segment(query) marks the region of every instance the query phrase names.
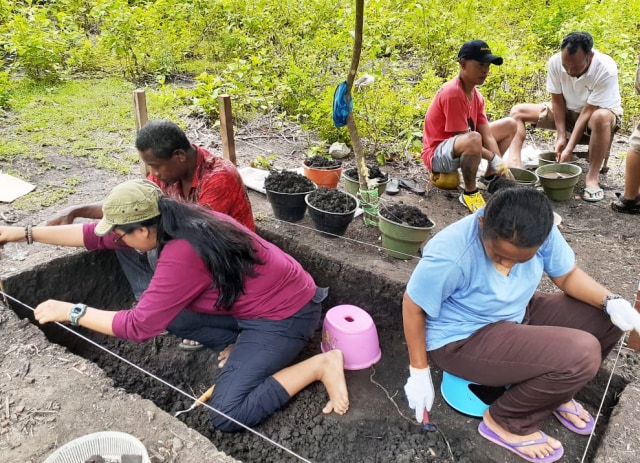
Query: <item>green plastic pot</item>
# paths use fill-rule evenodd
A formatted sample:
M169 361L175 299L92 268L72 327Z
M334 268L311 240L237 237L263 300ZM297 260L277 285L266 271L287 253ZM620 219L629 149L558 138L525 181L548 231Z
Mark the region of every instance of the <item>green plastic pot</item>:
M552 164L556 164L556 154L553 150L549 152L544 152L539 155L539 159L538 163L539 167L546 165ZM569 164L577 164L580 158L574 153L572 152L571 161L567 162Z
M429 227L414 227L391 221L379 214L378 219L378 226L382 236L381 243L385 253L394 258L407 260L415 256L420 246L428 237L431 231L436 226L432 220L433 225Z
M344 190L348 193L356 197L360 188L359 182L356 178L355 180L343 174L344 182ZM387 180L382 183L379 183L377 187L379 198L386 191L386 187L389 180L387 177Z
M577 184L582 170L579 166L566 163L560 163L558 164L551 164L539 167L535 172L539 179L545 193L552 201L565 201L572 198L575 185Z
M529 171L525 169L515 168L510 168L510 171L519 187L534 187L539 180L538 176L533 172Z

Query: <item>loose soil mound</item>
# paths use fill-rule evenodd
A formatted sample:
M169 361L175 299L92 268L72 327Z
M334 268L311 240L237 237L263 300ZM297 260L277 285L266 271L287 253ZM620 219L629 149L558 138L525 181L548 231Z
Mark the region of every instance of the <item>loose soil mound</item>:
M393 204L380 209L380 215L393 222L408 225L413 227L426 228L431 227L435 224L417 207L403 204Z
M366 165L369 171L369 179L374 179L378 178L380 183L386 182L388 179L388 174L382 172L380 168L377 166ZM347 177L355 181L358 181L358 173L357 168L350 168L345 171L344 174Z
M341 161L330 159L320 155L314 155L303 162L308 167L318 169L334 169L339 167L343 164Z
M284 171L272 171L265 180L264 185L266 190L274 191L284 193L300 193L309 192L315 189L315 184L310 180L304 176L292 171L282 170Z
M339 190L333 189L322 188L309 195L308 200L309 204L322 211L337 213L346 213L355 210L357 206L356 200L351 196Z

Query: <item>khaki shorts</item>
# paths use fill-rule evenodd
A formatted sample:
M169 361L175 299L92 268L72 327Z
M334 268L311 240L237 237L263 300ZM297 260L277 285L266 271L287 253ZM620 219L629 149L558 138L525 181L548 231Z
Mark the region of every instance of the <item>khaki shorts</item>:
M639 120L629 140L630 145L630 149L636 152L636 153L640 153L640 122Z
M540 112L538 121L535 126L535 128L550 130L556 130L554 117L551 102L547 103L541 103L542 107ZM579 112L566 110L566 126L569 133L572 131L580 114ZM615 116L614 123L612 124L611 131L612 134L616 133L621 127L621 115L611 109L611 111ZM588 144L591 132L587 126L583 135L578 144Z

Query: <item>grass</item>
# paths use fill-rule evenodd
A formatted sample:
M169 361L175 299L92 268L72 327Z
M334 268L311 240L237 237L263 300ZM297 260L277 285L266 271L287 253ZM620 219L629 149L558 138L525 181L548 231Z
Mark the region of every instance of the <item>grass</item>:
M33 208L65 202L82 180L77 173L69 172L69 164L76 164L79 157L89 166L126 175L139 160L135 149L135 128L132 93L134 89L133 84L119 78L107 77L69 80L54 84L37 84L25 79L14 83L10 104L11 108L0 131L0 170L31 182L49 170L57 170L64 186L45 185L13 203L14 208L29 210ZM150 119L162 117L176 120L179 109L177 103L147 90L147 106ZM64 159L77 160L67 163Z

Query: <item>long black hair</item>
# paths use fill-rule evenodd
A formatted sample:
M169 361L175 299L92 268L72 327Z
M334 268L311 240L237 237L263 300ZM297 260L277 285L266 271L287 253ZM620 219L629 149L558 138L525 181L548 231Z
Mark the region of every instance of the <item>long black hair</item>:
M230 310L243 291L246 277L256 276L255 266L263 263L258 257L251 235L230 223L217 218L201 207L164 196L158 200L160 216L138 223L116 226L127 234L140 227L156 227L158 240L157 247L159 254L167 242L173 239L186 239L206 264L212 275L215 287L219 292L219 297L216 303L217 308Z

